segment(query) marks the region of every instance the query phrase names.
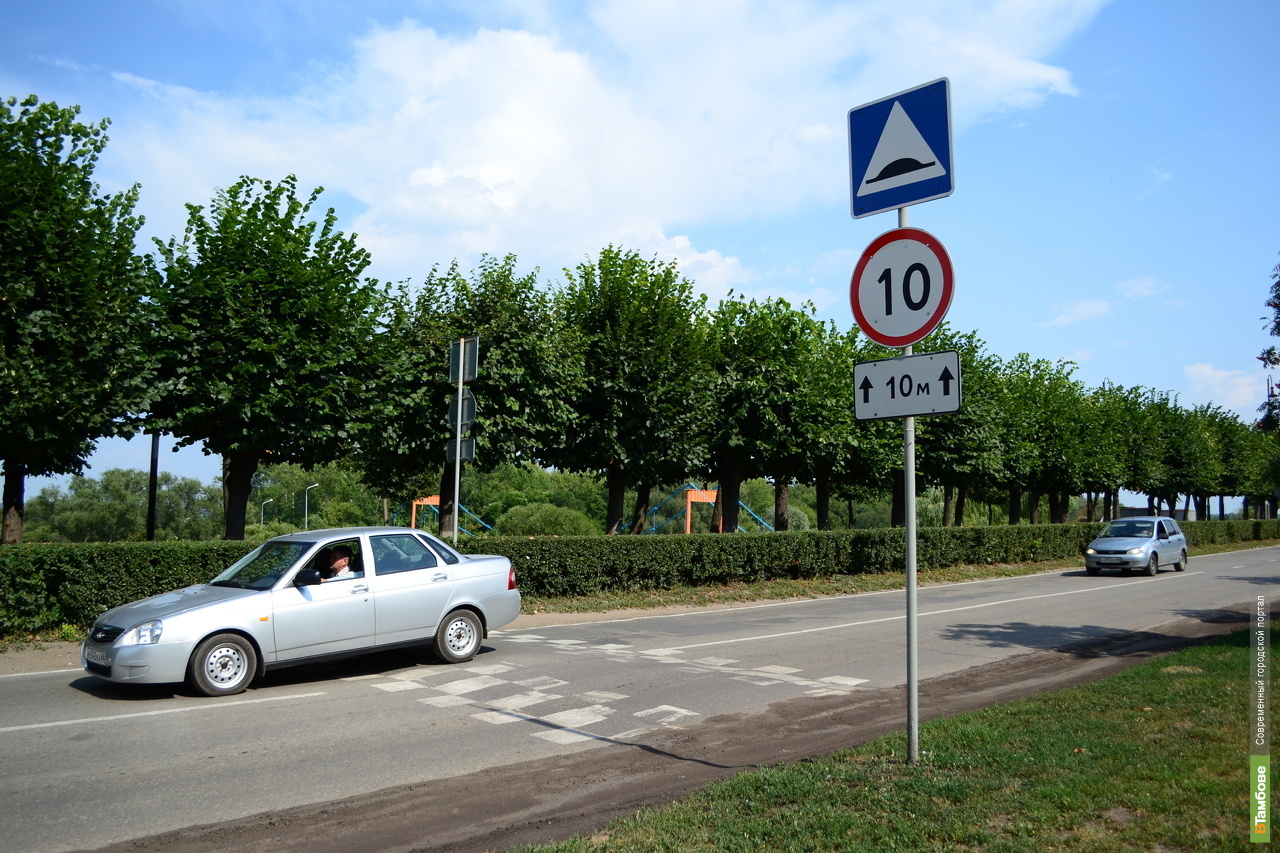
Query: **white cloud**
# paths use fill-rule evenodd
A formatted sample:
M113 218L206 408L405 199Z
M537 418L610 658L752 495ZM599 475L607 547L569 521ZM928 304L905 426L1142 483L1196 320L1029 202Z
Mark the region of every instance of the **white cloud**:
M1161 293L1171 289L1168 284L1152 276L1147 275L1127 280L1116 285L1117 291L1127 299L1136 299Z
M1045 326L1060 326L1072 324L1107 314L1111 312L1111 303L1103 300L1081 300L1053 306L1052 311L1055 315L1051 320L1037 325Z
M121 72L114 79L135 91L136 115L115 115L111 155L121 174L141 183L150 234L181 234L187 202L201 204L244 173L273 180L295 172L303 188L324 185L360 207L342 226L358 233L376 261L370 273L386 278L420 278L432 264L511 252L551 274L610 243L678 258L711 294L754 280L738 259L692 245L686 236L697 224L769 218L809 204L843 205L846 146L843 121L848 108L945 74L953 80L956 130L995 114L1035 106L1052 94L1075 93L1068 73L1041 61L1096 15L1102 0L996 0L777 4L724 0L697 4L610 0L587 5L587 19L556 20L550 5L523 19L537 30L487 29L450 36L412 21L373 27L352 40L350 55L320 71L316 81L285 96L244 99L183 88Z
M1194 404L1211 402L1236 411L1248 418L1252 418L1258 406L1266 399L1266 377L1259 373L1250 374L1239 370L1225 370L1214 368L1212 364L1200 363L1186 366L1183 370L1189 384L1189 393L1185 403Z

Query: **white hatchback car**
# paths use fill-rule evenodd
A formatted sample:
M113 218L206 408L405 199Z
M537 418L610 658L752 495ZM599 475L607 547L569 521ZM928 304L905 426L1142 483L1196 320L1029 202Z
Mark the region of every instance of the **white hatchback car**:
M270 669L403 646L429 643L444 662L470 661L489 632L516 619L521 600L510 561L506 557L463 555L423 531L394 527L333 529L296 533L267 541L209 582L116 607L99 616L81 648L81 664L88 673L119 683L187 683L209 697L242 692L254 678Z
M1089 545L1085 551L1086 570L1089 575L1096 575L1104 568L1115 568L1127 573L1138 569L1150 576L1155 576L1161 566L1172 566L1175 571L1183 571L1187 564L1187 544L1185 535L1173 518L1147 516L1122 518L1111 521Z

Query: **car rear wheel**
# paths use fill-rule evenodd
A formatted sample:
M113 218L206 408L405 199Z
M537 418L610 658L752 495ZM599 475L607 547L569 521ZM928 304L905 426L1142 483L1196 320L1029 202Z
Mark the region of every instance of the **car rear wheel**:
M1159 561L1158 554L1153 553L1145 569L1144 574L1148 576L1154 576L1158 573Z
M251 642L236 634L220 634L207 639L198 646L190 659L188 667L188 681L193 688L207 696L221 696L237 694L244 691L255 675L257 667L257 657Z
M1188 557L1185 550L1180 553L1178 560L1174 565L1175 571L1180 572L1184 571L1186 569Z
M457 663L471 660L480 648L483 632L479 619L475 614L467 610L456 610L447 615L436 634L435 651L439 658L447 663Z

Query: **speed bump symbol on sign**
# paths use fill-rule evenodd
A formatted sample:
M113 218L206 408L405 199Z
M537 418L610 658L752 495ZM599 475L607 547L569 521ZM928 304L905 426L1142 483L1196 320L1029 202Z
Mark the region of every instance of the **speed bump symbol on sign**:
M954 272L949 256L939 240L927 232L913 228L898 228L881 235L867 247L854 270L850 286L850 295L853 312L858 325L870 339L886 347L906 347L922 340L941 323L950 305L954 288Z

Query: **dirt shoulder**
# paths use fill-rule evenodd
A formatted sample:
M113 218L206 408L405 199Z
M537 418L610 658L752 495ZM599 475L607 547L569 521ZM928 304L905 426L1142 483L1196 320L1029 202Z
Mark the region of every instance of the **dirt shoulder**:
M167 833L103 848L110 853L161 851L165 853L256 853L262 851L442 851L477 853L599 832L614 816L669 803L714 781L755 767L822 756L906 727L905 692L900 689L862 690L849 695L779 702L758 714L723 715L669 734L575 754L513 765L450 779L448 784L428 783L391 788L346 800L261 814L244 819ZM1235 631L1249 623L1245 607L1175 621L1124 638L1026 654L920 683L921 718L936 718L1094 681L1176 649ZM614 613L594 618L627 618Z

